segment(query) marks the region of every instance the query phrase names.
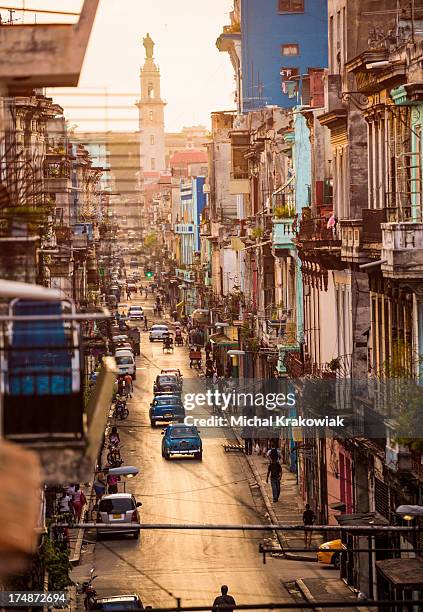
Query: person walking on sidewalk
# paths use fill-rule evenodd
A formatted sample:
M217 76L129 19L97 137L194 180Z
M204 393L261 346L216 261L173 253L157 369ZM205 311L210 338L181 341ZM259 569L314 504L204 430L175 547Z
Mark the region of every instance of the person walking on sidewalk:
M101 472L97 474L95 479L93 483L93 488L95 492L96 497L96 501L95 503L97 508L99 502L102 497L106 492L106 490L107 484L103 474Z
M278 501L280 496L281 484L282 472L282 468L279 461L272 461L269 465L267 475L266 482L268 482L270 476L273 499L274 503Z
M316 519L316 516L313 510L311 509L309 504L306 504L304 513L303 514L303 525L308 526L313 525ZM311 548L312 530L305 530L304 533L305 548Z
M246 455L252 455L253 447L253 427L249 425L247 425L243 428L241 436L243 438L244 442L244 450Z
M87 501L85 496L83 492L80 488L78 484L75 487L75 492L73 498L73 505L75 514L75 518L76 522L80 522L82 510Z
M236 605L234 598L230 595L228 595L228 585L221 585L221 596L216 597L213 603L212 612L219 612L219 608L224 612L233 612L233 610Z

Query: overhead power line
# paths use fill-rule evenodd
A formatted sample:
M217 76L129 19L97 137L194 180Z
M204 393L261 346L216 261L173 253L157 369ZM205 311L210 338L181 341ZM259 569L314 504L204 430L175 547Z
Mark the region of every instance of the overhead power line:
M289 610L297 609L299 610L308 609L321 609L330 608L334 609L347 608L376 608L380 609L387 608L392 608L397 605L404 609L411 609L415 606L422 605L423 601L422 599L412 601L396 600L366 600L349 601L339 600L304 602L288 602L278 603L272 602L257 604L234 605L229 606L221 605L217 607L219 612L225 612L225 610ZM151 608L148 612L210 612L210 605L208 606L187 606L163 608Z
M413 526L369 525L353 525L349 526L345 525L314 525L270 524L266 525L260 524L194 524L150 523L144 523L137 525L131 525L131 529L148 530L220 530L225 531L229 530L238 531L319 531L323 532L330 531L336 531L352 533L356 532L360 533L389 532L423 532L423 527ZM93 529L118 530L122 527L119 524L99 523L78 523L78 528L83 529ZM58 523L57 526L63 526L65 523Z

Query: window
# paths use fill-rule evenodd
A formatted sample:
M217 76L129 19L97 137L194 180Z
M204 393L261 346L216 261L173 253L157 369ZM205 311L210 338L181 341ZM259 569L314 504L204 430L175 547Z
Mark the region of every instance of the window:
M150 138L150 145L154 145L155 144L155 140L154 135L151 135Z
M333 73L333 68L335 65L333 58L334 54L334 20L333 16L330 16L329 21L329 36L328 34L329 42L329 54L328 52L329 60L329 65L330 73Z
M282 45L281 50L281 54L284 56L295 56L299 55L299 45L295 43L289 43L291 44L286 44Z
M282 13L283 12L295 13L298 12L304 12L304 0L278 0L278 12Z
M152 111L150 111L149 114L150 121L153 121L154 117L154 112Z
M151 158L151 170L155 170L155 158Z
M281 67L280 73L282 78L282 80L290 80L294 78L295 77L299 76L299 69L295 67Z

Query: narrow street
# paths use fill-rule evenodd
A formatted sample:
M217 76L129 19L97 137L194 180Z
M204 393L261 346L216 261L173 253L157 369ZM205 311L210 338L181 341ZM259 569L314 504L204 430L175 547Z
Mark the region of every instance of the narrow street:
M98 576L95 582L99 595L138 592L145 605L162 606L174 605L176 597L181 598L182 605L209 605L219 593L221 584L228 584L231 593L239 603L291 600L282 583L298 577L315 577L328 575L328 569L312 564L268 558L265 566L258 551L259 543L271 533L160 531L144 531L139 541L126 537L110 536L96 543L93 559L89 554L76 573L82 578L87 577L92 563ZM224 438L207 437L204 441L204 456L202 462L184 458L165 461L161 456L161 427L151 429L148 416L154 378L164 367L178 367L186 378L193 374L188 365L187 349L175 347L174 354L162 354L162 343L149 343L147 332L142 332L141 355L137 361L137 376L134 396L128 403L130 414L128 419L119 425L124 462L139 467L140 475L127 483L127 490L134 493L138 501L142 501L141 519L147 523L161 522L178 523L214 523L225 522L234 524L263 522L264 510L260 496L244 455L225 453L223 449ZM150 322L152 317L151 305L134 298L132 304L142 304Z

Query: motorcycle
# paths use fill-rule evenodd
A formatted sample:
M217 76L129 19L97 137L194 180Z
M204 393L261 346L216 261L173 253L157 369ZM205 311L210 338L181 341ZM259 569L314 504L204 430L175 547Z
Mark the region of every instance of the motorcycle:
M84 609L89 610L95 609L97 593L95 589L92 584L97 575L94 574L94 567L90 571L90 577L88 581L84 581L78 590L78 592L85 595L84 602ZM78 583L76 587L79 587Z
M126 406L126 400L118 400L120 401L116 401L114 410L113 414L113 418L121 420L125 420L129 415L129 411L127 407Z
M109 444L107 457L107 461L111 468L112 467L119 467L123 464L123 460L121 457L120 452L120 448L119 444L115 444L111 443L113 444Z

